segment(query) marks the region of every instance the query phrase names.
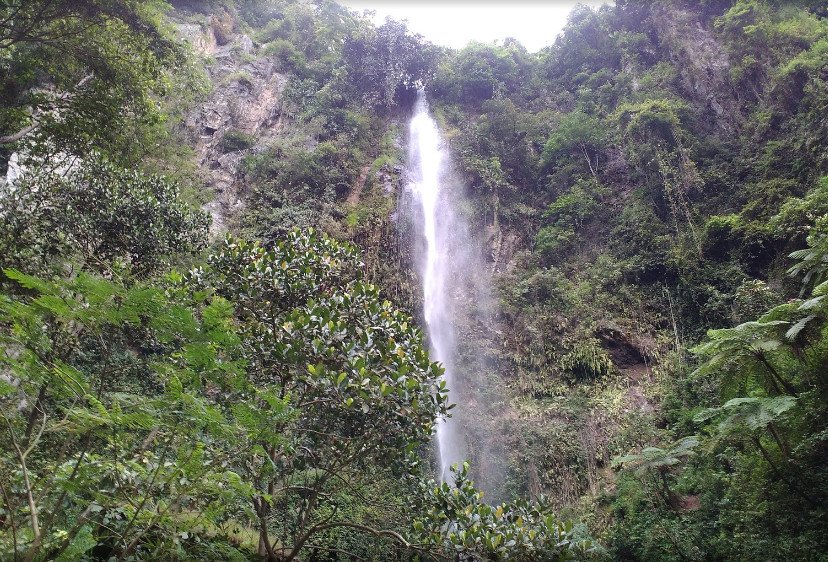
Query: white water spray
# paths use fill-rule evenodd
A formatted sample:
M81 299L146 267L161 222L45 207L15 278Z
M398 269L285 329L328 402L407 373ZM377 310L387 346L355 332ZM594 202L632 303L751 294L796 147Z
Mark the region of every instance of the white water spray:
M424 93L419 91L414 113L410 122L409 155L411 181L410 186L421 213L421 232L426 244L425 253L421 265L424 299L424 315L430 342L431 358L442 363L445 372L443 376L450 393L449 402L457 400L456 382L453 369L456 349L447 276L451 274L450 244L453 214L445 193L447 156L444 145L435 122L430 115ZM465 460L463 441L454 418L444 418L437 422L437 435L440 470L440 478L443 482L451 477L450 467Z

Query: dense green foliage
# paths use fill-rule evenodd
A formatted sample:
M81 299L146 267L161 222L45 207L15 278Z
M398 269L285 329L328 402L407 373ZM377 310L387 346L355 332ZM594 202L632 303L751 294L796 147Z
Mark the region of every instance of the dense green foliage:
M530 55L508 40L502 45L471 45L444 58L430 90L473 198L478 226L488 229L504 315L505 350L495 338L488 340L489 360L512 393L511 408L522 416L514 424L492 419L487 432L502 432L502 449L513 451L509 463L512 489L523 494L547 493L558 507L583 519L614 558L654 560L817 559L825 554L825 445L824 328L819 310L825 277L826 109L828 102L824 45L828 27L823 3L731 2L620 2L614 7L574 9L563 35L549 48ZM479 375L468 374L466 385L480 386Z
M152 132L162 116L152 95L162 93L168 88L168 68L184 61L184 54L166 32L162 18L164 3L156 0L86 0L75 2L57 2L49 0L11 0L0 7L0 150L22 139L37 140L41 151L61 151L74 155L82 155L91 148L100 148L121 160L136 162L153 140Z
M462 466L452 468L454 481L436 486L433 481L425 485L423 505L424 517L415 521L413 526L417 534L422 536L424 543L441 547L446 559L457 553L477 559L500 560L537 560L560 561L588 558L598 550L583 536L583 529L575 529L571 522L562 522L557 519L550 504L543 498L533 503L521 500L507 504L491 505L483 501L483 494L475 489L468 477L468 462Z
M22 174L0 191L0 560L206 559L364 560L740 560L825 559L828 494L828 309L828 10L823 2L774 3L763 0L621 2L595 10L579 5L554 45L532 54L514 40L453 50L436 47L392 19L379 26L329 0L84 1L12 0L0 5L0 160ZM435 420L449 410L439 365L430 361L412 312L419 308L408 219L399 212L403 124L419 86L425 87L468 191L471 229L486 245L501 311L495 323L460 334L460 376L487 411L450 410L473 432L495 444L470 443L471 464L456 468L453 482L429 482L429 444ZM208 219L195 205L214 197L200 185L215 166L232 171L232 189L240 202L226 219L233 234L208 240ZM471 483L477 466L502 465L506 479L491 505ZM197 139L198 104L213 94L231 117ZM234 97L277 103L272 115L251 126Z
M417 448L430 438L432 423L445 407L445 391L437 387L439 366L429 362L413 322L378 298L376 289L355 279L354 250L328 238L295 234L272 250L228 240L206 265L165 286L138 284L128 287L83 273L71 280L52 283L6 269L6 275L33 294L2 303L8 329L3 346L4 476L2 482L6 518L2 538L3 555L34 559L79 555L94 549L94 557L152 558L175 552L221 558L251 545L234 534L245 528L259 537L258 551L270 559L294 559L305 549L314 549L316 535L351 523L348 512L336 513L349 494L360 499L365 482L384 470L416 474Z
M122 169L94 155L90 159L62 173L47 169L30 169L18 183L0 194L0 265L34 271L45 271L56 258L75 256L84 268L100 272L128 272L137 276L145 276L168 264L168 258L176 254L197 252L205 247L207 219L203 214L192 210L180 201L178 188L165 178Z

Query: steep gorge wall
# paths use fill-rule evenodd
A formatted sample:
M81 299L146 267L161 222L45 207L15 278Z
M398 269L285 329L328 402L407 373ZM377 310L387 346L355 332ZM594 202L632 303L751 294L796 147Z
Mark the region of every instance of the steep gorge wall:
M536 76L522 78L512 92L502 83L495 97L480 102L433 100L447 106L444 125L471 199L466 211L473 220L472 237L480 243L479 255L496 287L490 319L477 311L480 304L473 291L458 290L460 347L469 411L479 412L461 421L469 428L472 456L480 472L496 474L503 495L551 496L556 506L594 512L599 530L607 526L607 511L597 505L615 486L612 457L655 442L665 426L664 400L686 368L685 346L730 312L732 294L746 276L704 255L705 222L711 213L730 212L731 186L747 173L730 165L739 154L727 146L743 131L748 111L730 76L735 63L708 16L680 2L660 2L624 31L637 43L619 56L614 46L592 45L573 55L587 59L582 68L567 69L573 77L544 76L542 72L557 68L547 59L521 55ZM325 133L297 116L285 94L292 76L264 49L224 20L180 27L208 59L213 89L206 102L186 119L201 165L218 197L211 207L218 224L238 229L247 193L255 187L242 166L247 156L281 157L268 151L271 144L289 141L312 150ZM417 315L421 304L411 217L403 214L405 110L384 119L385 139L364 152L315 224L337 237L354 241L363 249L368 277L379 284L387 296ZM601 116L597 123L610 131L599 145L579 148L553 164L544 163L544 143L578 103ZM590 208L567 235L574 241L547 255L540 249L536 235L543 226L557 226L546 210L567 197ZM478 169L469 174L466 158L479 156L475 165L505 157L522 146L528 155L520 181L482 186ZM625 128L633 118L613 114L622 101L657 124L637 137ZM243 140L243 148L229 149L224 140L234 136ZM500 141L506 148L485 153ZM491 124L498 119L508 122L499 129ZM590 167L584 165L583 153L589 151ZM481 135L465 144L464 136ZM531 83L538 91L519 88Z
M695 275L690 271L659 272L644 280L624 271L614 237L642 232L641 245L665 244L665 254L679 256L686 237L698 258L711 195L726 199L722 184L704 185L709 176L718 181L721 171L704 161L742 132L746 118L744 101L731 83L732 59L709 17L698 8L676 2L661 2L641 8L644 20L625 24L636 49L618 54L619 48L602 45L593 28L573 32L571 37L589 44L571 55L584 57L583 68L561 56L564 71L571 63L574 86L553 74L545 78L561 84L544 94L521 88L529 79L498 85L504 93L482 102L447 100L448 126L469 185L473 188L477 235L487 241L487 261L498 289L496 299L503 303L495 329L485 332L468 325L463 329L468 349L484 349L486 369L468 378L497 395L498 411L491 421L478 419L478 432L496 435L508 470L508 492L551 496L557 506L590 510L599 519L606 514L594 503L616 484L610 461L616 455L651 442L664 424L664 400L675 377L683 376L685 348L703 329L690 336L686 325L700 322L686 309L700 305L679 301L678 275ZM530 180L510 185L506 162L515 146L526 145L538 169L546 137L532 145L532 128L519 121L547 109L544 119L552 123L576 107L575 98L581 106L602 115L596 125L621 129L590 149L597 170L588 170L582 163L586 145L574 148L572 158L546 170L532 169ZM552 204L571 196L570 186L595 181L594 205L572 232L578 243L562 244L558 252L544 257L535 236ZM612 111L623 102L642 114L655 108L649 118L667 123L675 106L681 114L663 144L642 157L647 139L632 137ZM647 222L620 223L619 217L638 215L668 224L646 235ZM505 166L500 186L492 189L492 169L483 165L494 160ZM521 53L503 48L496 55L514 57L520 70ZM470 49L460 55L458 66L470 63L476 51ZM498 150L494 132L513 134ZM711 303L723 293L709 288ZM597 100L612 100L598 111Z
M274 54L252 39L256 32L227 10L191 11L185 2L172 16L181 40L189 44L204 66L209 83L208 94L189 111L183 125L195 151L195 156L211 198L205 207L213 217L212 235L216 238L228 230L237 232L245 228L244 219L248 194L263 178L250 178L244 163L251 158L279 158L271 151L277 144L298 144L303 150L312 151L318 144L318 125L301 120L296 104L286 99L288 83L295 77ZM380 284L388 296L413 312L418 302L410 237L407 219L397 211L397 200L404 182L402 161L405 114L386 121L385 145L367 155L348 191L340 195L332 216L320 218L316 226L338 238L351 240L362 249L367 278Z
M668 58L679 71L680 81L687 98L691 100L710 118L714 121L720 132L725 134L735 132L744 121L740 100L730 81L731 61L724 45L717 40L709 22L703 22L701 14L666 3L653 10L651 20L658 35L660 48L668 54Z
M213 219L212 231L214 236L225 230L229 221L237 220L243 204L244 177L240 166L245 155L263 149L269 141L279 135L289 120L284 114L283 92L289 77L277 71L275 61L256 53L257 47L248 35L233 30L237 24L229 14L225 12L218 16L213 14L200 23L179 23L176 27L179 34L207 64L205 66L210 84L208 96L187 115L184 125L189 137L193 140L196 157L206 180L206 187L213 191L214 197L206 206Z

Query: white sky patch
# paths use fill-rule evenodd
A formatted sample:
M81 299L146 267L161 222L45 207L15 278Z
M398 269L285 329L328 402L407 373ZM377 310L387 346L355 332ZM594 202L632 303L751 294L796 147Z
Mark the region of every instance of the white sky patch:
M430 1L398 0L337 0L342 4L359 12L366 10L375 10L374 22L379 26L389 16L397 20L406 20L410 29L436 44L456 48L462 48L471 41L487 42L500 41L508 37L516 37L531 53L552 44L565 25L569 13L574 6L580 3L595 8L611 2L597 0L532 2L527 0L492 2L475 2L458 0Z

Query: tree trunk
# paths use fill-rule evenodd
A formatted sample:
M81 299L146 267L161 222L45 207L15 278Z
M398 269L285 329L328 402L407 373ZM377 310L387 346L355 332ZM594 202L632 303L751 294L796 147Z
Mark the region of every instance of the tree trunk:
M581 148L585 158L588 164L590 171L592 175L597 182L598 179L597 174L597 170L593 166L585 144L581 143Z

